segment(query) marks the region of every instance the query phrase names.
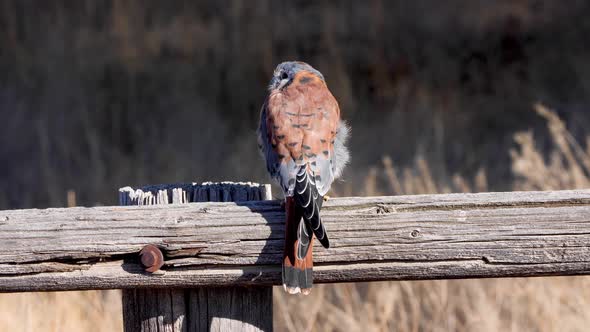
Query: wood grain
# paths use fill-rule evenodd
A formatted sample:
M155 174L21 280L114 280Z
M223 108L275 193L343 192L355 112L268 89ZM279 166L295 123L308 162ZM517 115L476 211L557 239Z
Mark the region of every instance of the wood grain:
M264 202L200 203L121 207L107 207L0 211L0 291L64 290L151 287L182 287L239 285L243 286L280 284L280 265L284 231L284 216L279 201ZM314 282L353 282L357 281L590 274L590 190L572 191L493 193L343 198L330 200L323 206L322 215L332 242L330 250L317 247L314 251ZM165 253L166 261L161 274L154 275L143 273L137 262L137 253L147 243L157 244Z

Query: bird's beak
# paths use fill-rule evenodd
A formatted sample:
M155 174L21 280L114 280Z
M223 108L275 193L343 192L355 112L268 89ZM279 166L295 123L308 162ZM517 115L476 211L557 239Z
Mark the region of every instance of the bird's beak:
M279 90L286 86L289 82L289 79L283 79L281 80L280 80L278 88Z
M282 79L282 80L277 77L273 77L270 82L269 87L270 90L280 90L284 88L289 83L289 79Z

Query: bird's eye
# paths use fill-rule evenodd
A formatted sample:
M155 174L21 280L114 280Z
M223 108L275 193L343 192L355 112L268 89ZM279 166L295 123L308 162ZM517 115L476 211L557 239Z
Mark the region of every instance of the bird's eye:
M281 75L281 79L287 79L288 78L288 74L285 72L284 71Z

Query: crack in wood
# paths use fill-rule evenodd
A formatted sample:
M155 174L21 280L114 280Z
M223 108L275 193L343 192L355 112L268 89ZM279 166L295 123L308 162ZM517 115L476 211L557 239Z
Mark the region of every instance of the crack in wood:
M163 250L164 256L167 258L177 258L194 257L198 255L202 250L206 248L207 247L200 247L198 248L194 248L172 249L167 249Z
M0 278L9 277L16 277L24 275L31 275L55 272L69 272L87 270L91 267L92 263L80 264L53 262L48 261L48 262L21 264L0 264Z
M584 206L590 204L590 199L581 199L577 200L552 201L542 202L517 202L511 203L497 202L482 203L460 204L438 205L435 206L431 205L401 206L396 210L399 212L416 212L441 211L464 210L481 210L498 209L521 208L536 208L541 207L545 208L550 207L563 207Z
M393 206L385 204L377 204L376 208L375 209L375 213L380 214L385 214L392 213L396 212L396 210Z
M322 210L328 211L340 211L361 210L365 209L379 213L412 212L444 211L461 210L476 210L493 209L512 208L559 207L569 207L590 205L590 198L580 198L578 199L568 199L552 201L552 200L533 202L520 201L512 202L493 202L471 203L451 203L445 204L437 201L413 203L409 202L396 202L366 203L331 206L327 203Z

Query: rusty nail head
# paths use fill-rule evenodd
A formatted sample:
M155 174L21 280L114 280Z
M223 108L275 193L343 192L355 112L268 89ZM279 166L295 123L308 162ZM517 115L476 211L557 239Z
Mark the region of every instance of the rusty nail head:
M164 262L164 258L162 253L159 248L154 245L149 244L145 246L139 253L142 266L144 267L146 272L152 273L158 270L162 267Z

